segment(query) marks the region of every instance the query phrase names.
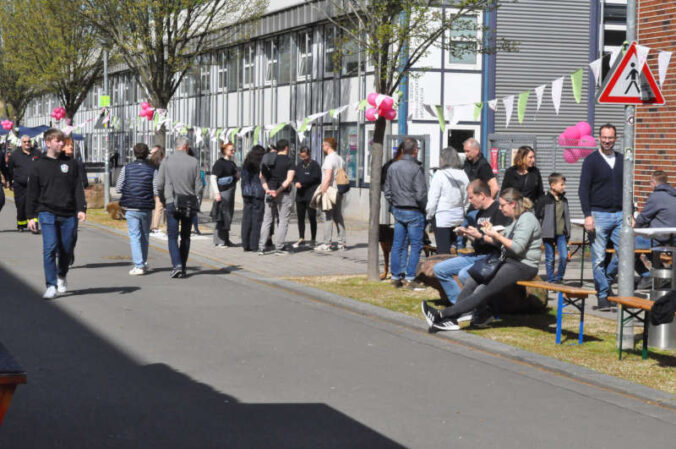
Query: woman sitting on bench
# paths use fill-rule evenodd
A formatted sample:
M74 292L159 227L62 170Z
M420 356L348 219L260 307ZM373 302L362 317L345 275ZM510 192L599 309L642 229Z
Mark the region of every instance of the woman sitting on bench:
M541 252L542 239L539 221L532 212L533 205L529 199L523 197L517 189L507 188L501 194L499 200L500 209L505 216L514 218L514 222L505 228L503 232L498 232L488 224L481 231L486 242L501 244L504 261L487 283L481 284L471 277L465 284L456 304L442 310L435 309L423 301L421 306L424 316L431 327L441 330L460 330L457 320L476 310L471 322L477 326L484 326L493 320L493 312L488 300L495 297L507 287L521 280L531 280L537 275Z

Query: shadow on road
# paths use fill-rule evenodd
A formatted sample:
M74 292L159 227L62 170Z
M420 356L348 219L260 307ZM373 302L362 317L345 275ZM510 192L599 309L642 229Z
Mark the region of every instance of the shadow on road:
M0 434L0 448L269 448L362 447L366 448L397 447L402 446L323 403L243 404L234 397L199 382L163 363L140 364L97 333L60 309L57 302L47 302L15 276L0 268L0 339L27 371L29 384L18 387ZM107 289L80 290L84 294ZM227 367L222 367L223 376L227 376Z

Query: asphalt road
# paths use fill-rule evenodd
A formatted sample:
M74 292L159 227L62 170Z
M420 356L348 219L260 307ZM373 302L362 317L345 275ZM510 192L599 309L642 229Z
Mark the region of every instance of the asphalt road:
M187 280L168 279L168 254L151 250L152 273L142 277L129 276L129 244L119 236L84 226L80 231L75 265L68 277L70 292L50 302L40 299L44 286L40 237L12 230L13 204L9 203L0 215L0 340L28 371L28 384L19 386L0 432L0 448L363 448L398 447L425 448L672 448L676 439L676 412L649 403L389 323L374 316L364 316L272 286L259 279L215 267L194 265Z

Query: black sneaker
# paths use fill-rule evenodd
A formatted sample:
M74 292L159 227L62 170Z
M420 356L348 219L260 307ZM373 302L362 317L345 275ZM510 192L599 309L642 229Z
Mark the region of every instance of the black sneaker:
M427 287L423 284L414 280L412 281L406 281L404 285L405 288L412 291L424 291Z
M403 287L403 283L401 279L392 279L390 283L391 283L391 286L395 288L399 288Z
M182 269L179 267L174 267L170 273L170 278L179 278L183 277L184 273Z
M456 331L461 329L457 321L451 318L445 318L431 324L433 328L443 331Z
M485 312L479 313L473 317L469 325L476 328L488 328L490 323L495 320L493 313L489 309Z
M428 305L425 301L421 301L421 309L424 316L429 326L432 327L436 321L441 321L440 313L438 310Z

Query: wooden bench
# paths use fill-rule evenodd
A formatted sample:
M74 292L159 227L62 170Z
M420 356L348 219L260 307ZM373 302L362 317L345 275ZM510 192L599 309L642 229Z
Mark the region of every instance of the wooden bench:
M639 321L643 323L642 350L642 359L647 359L648 351L648 331L650 324L650 312L655 302L647 299L637 297L611 296L608 300L618 304L620 309L620 318L621 322L618 354L620 361L622 358L623 330L625 323L635 318ZM624 319L625 309L629 316ZM641 312L643 312L643 318L640 317Z
M635 249L634 252L636 254L651 254L651 249ZM606 251L606 253L613 254L616 252L614 248L607 248Z
M578 337L578 344L583 344L584 319L585 301L589 295L595 295L596 291L581 288L568 286L541 281L518 281L517 285L526 287L543 289L548 292L553 291L558 293L557 312L556 344L561 344L563 309L568 306L572 306L578 309L580 315L580 319Z
M1 426L8 409L15 390L18 384L26 384L26 373L2 344L0 344L0 426Z

